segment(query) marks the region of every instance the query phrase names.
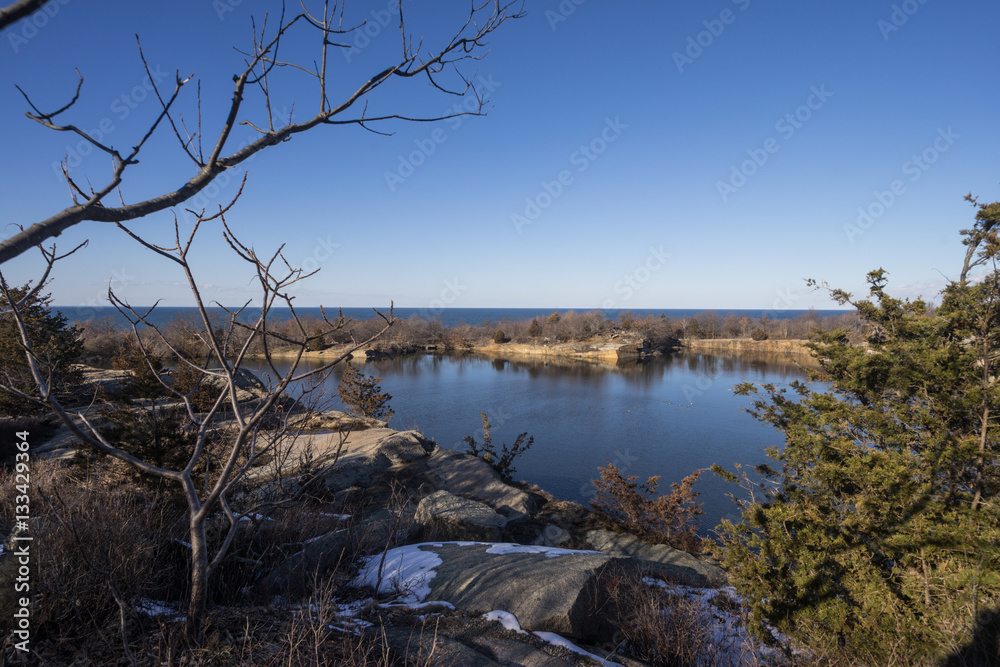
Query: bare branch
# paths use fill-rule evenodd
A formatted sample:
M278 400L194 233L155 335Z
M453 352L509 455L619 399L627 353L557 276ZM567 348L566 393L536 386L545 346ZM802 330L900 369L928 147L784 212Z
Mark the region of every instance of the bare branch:
M1 30L40 9L49 0L17 0L11 4L0 9L0 30Z
M145 134L128 155L123 155L71 124L56 125L54 118L72 107L78 99L83 79L81 75L74 98L56 112L41 112L22 91L34 111L29 117L51 129L75 133L114 158L113 172L107 184L87 194L67 177L71 192L82 199L45 220L32 224L0 243L0 264L84 221L121 223L141 218L183 203L198 194L226 170L234 168L261 151L320 125L354 124L372 130L365 124L393 120L416 122L433 122L466 115L483 115L483 101L477 93L478 110L430 117L417 117L401 113L341 120L337 118L365 97L394 77L409 78L426 74L432 86L445 93L459 95L476 88L463 78L465 89L452 89L433 78L447 67L464 60L481 58L476 52L485 47L487 37L505 22L523 16L522 8L515 10L512 3L494 3L473 4L462 28L437 52L420 58L421 44L414 51L406 37L400 16L405 51L402 60L370 77L336 106L328 104L326 83L328 46L346 46L330 42L329 35L348 34L359 27L343 29L343 10L325 8L322 21L306 11L281 23L270 40L265 43L263 29L259 35L255 32L253 57L249 58L242 73L236 76L231 103L209 156L205 158L201 149L202 131L200 83L198 95L198 156L192 152L190 134L184 139L173 118L172 109L183 86L192 79L177 79L173 94L166 100L153 84L162 109ZM281 40L298 22L322 30L322 62L317 75L320 99L316 114L301 123L289 122L276 129L270 114L270 92L266 77L279 62L277 56ZM128 167L136 163L139 152L165 118L187 155L199 169L188 181L163 194L135 203L114 207L105 205L104 198L118 188ZM223 155L242 108L248 83L261 86L269 119L267 132L248 121L243 121L262 133L257 139L227 155ZM476 14L492 6L489 14L480 22ZM148 71L148 64L140 47L140 56Z

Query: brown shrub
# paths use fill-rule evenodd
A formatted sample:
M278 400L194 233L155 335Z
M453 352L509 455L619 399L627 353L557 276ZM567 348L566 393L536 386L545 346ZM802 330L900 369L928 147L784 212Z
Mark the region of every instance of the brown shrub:
M657 491L659 476L650 477L644 484L637 483L638 476L623 477L617 468L609 463L607 468L598 468L602 479L593 481L597 492L591 503L592 509L601 517L614 526L619 526L632 533L696 554L701 552L701 541L697 535L698 526L696 517L702 513L701 504L695 502L698 494L693 488L702 471L696 471L684 478L680 484L673 484L671 493L657 497Z

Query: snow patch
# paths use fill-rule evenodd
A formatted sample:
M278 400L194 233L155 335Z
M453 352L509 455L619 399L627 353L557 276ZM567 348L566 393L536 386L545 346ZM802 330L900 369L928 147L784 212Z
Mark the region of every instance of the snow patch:
M565 648L575 653L589 658L607 667L623 667L621 664L606 660L596 655L586 651L577 646L568 640L557 634L549 632L543 632L537 631L533 633L543 640L551 644Z
M573 554L603 554L603 552L597 551L589 551L568 549L533 545L524 545L512 543L495 543L485 553L502 555L519 553L538 554L545 554L547 558L551 558Z
M141 598L136 606L136 611L152 617L165 616L171 616L171 618L165 619L169 622L185 620L185 616L180 614L176 604L167 602Z
M402 608L415 611L431 608L442 608L454 611L455 607L452 603L445 601L425 601L423 602L415 602L385 603L377 605L382 608Z
M707 627L711 628L712 643L721 648L735 659L750 652L757 661L764 664L771 664L769 661L782 655L781 651L768 646L762 646L750 634L743 622L741 612L744 606L744 601L731 586L716 589L708 588L704 589L670 584L658 579L644 578L643 582L651 586L658 587L669 593L697 603L699 612ZM791 649L794 655L804 655L800 650L792 648L790 638L781 634L775 629L769 626L767 628L780 646ZM716 597L729 598L722 604L715 603ZM669 608L660 613L669 614Z
M395 595L402 603L421 603L430 593L430 581L436 575L435 568L443 562L437 554L418 548L425 545L418 544L394 548L386 552L380 581L379 577L382 554L366 557L357 576L350 584L356 587L369 586L376 589L379 594Z
M522 630L518 620L513 614L502 610L494 610L483 615L482 618L488 621L498 621L505 629L516 632L520 634L528 634Z

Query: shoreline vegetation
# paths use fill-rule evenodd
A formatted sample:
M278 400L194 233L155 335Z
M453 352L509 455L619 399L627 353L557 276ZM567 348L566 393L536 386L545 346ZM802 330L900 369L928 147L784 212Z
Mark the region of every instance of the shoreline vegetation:
M367 664L371 646L409 656L411 637L427 604L441 605L433 641L470 656L496 638L496 624L468 620L462 610L505 609L526 626L560 632L559 641L596 658L658 665L654 656L672 655L682 664L742 664L744 656L778 655L748 634L750 623L726 586L728 578L694 532L701 509L693 486L701 470L660 495L656 476L641 484L611 465L599 469L598 502L587 506L560 500L537 486L511 480L514 457L532 445L525 432L511 444L493 442L485 413L482 436L468 436L466 452L442 448L419 433L387 427L391 412L375 378L344 376L341 397L358 412L319 412L296 399L284 401L257 434L269 455L239 459L248 472L239 489L251 508L207 518L206 538L213 549L225 538L228 551L208 589L212 627L239 629L251 614L258 628L239 644L240 657L213 655L214 664L254 662L263 654L297 655L297 647L313 640L339 664ZM47 548L38 573L48 593L34 615L48 651L62 656L77 640L55 628L77 627L56 600L85 600L93 625L150 655L172 646L185 623L194 623L186 585L193 541L175 488L80 446L65 426L43 435L47 414L31 430L37 488L32 498ZM240 415L250 414L270 395L258 379L243 371L231 387L207 376L193 382L183 369L166 371L172 349L190 359L205 354L198 322L178 318L161 327L165 342L153 330L125 331L94 321L76 329L84 354L80 383L101 398L103 436L167 467L181 467L191 444L193 422L231 389L233 402L212 419L204 481L220 466ZM566 312L520 322L506 321L450 327L414 318L397 322L385 337L355 354L357 360L431 352L618 363L671 354L682 349L769 353L803 349L801 337L813 330L859 332L851 317L803 317L781 322L731 318L604 317L601 313ZM304 353L301 348L323 322L276 323L274 340L296 341L303 357L336 360L352 339L365 340L379 321L355 321ZM517 656L582 664L523 632L488 650L507 663ZM413 587L400 563L405 559L436 563L430 590L400 603L398 591ZM481 584L467 601L452 582L482 581L481 568L512 571L498 591ZM174 386L190 392L191 414L161 392L152 373L171 375ZM241 348L240 328L212 322L227 357ZM3 516L0 582L19 534ZM57 495L74 519L65 525L44 498ZM110 658L112 643L93 642L86 650ZM297 612L325 604L316 625ZM660 622L664 611L682 620L669 634ZM359 635L329 629L352 624L375 629ZM548 591L544 596L510 593L509 586ZM630 648L624 656L613 629L623 632ZM75 557L80 550L102 563L95 567ZM358 608L345 614L343 599L357 600ZM271 357L283 357L281 346L268 342ZM118 370L93 371L94 362L104 362ZM0 481L10 482L11 469L0 470ZM14 602L0 595L0 609ZM325 584L310 577L323 571ZM356 391L344 399L351 381Z
M827 317L811 311L791 319L754 318L706 311L690 317L638 316L626 311L611 320L601 312L555 311L546 317L518 320L485 321L477 325L461 323L446 327L437 319L426 319L416 316L397 320L385 335L355 352L352 362L367 361L419 353L476 354L492 358L577 360L613 365L673 353L682 350L720 354L776 354L806 361L811 356L804 343L815 332L843 331L850 341L861 342L863 333L856 312ZM85 364L108 365L132 332L120 329L112 317L74 323L83 343ZM303 360L322 360L334 358L353 346L352 340L366 340L384 323L375 317L368 320L350 320L336 334L316 339L302 355ZM322 333L327 326L320 318L302 317L300 326L293 321L273 323L267 352L274 358L294 358L300 354L295 342ZM160 328L174 349L197 353L200 342L197 333L202 323L180 314ZM170 355L150 329L139 331L148 347L165 357ZM228 349L239 350L241 329L236 328ZM260 342L248 351L253 358L266 354ZM229 324L220 320L215 326L221 329Z

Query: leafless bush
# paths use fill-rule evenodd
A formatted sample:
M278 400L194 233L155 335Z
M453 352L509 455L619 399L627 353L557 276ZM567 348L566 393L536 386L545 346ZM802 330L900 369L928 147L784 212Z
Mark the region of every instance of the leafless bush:
M99 363L110 363L111 358L119 353L128 337L129 332L121 328L119 319L111 316L86 320L74 322L74 327L79 330L83 344L83 354L82 361L92 364Z
M681 483L672 485L671 493L657 497L657 491L659 476L650 477L645 483L639 484L636 476L623 477L616 467L609 463L606 468L598 468L602 479L593 481L597 491L590 505L598 515L613 525L647 538L696 554L701 552L701 541L697 535L697 516L703 513L700 504L695 502L698 495L693 488L702 471L696 471L683 479Z
M483 425L483 443L479 445L471 435L464 438L468 453L480 458L490 465L500 476L505 482L510 482L516 472L513 461L529 449L533 445L534 437L530 437L525 441L528 432L520 433L510 447L503 442L499 451L492 442L489 420L485 412L481 414Z

